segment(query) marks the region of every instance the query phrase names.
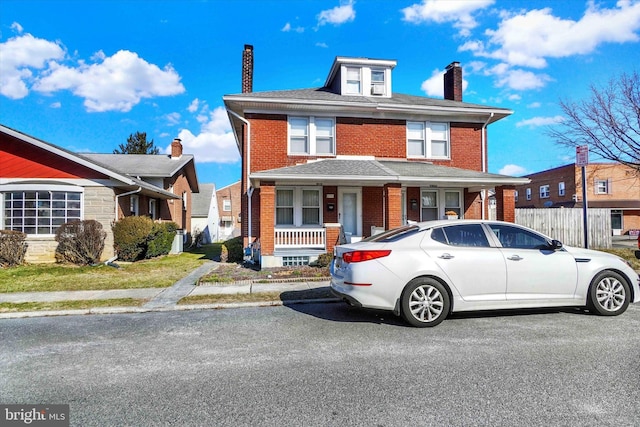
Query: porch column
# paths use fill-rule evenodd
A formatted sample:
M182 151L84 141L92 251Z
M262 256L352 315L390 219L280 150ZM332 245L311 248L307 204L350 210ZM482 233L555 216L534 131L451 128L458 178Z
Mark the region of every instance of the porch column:
M496 191L495 195L496 199L496 219L499 220L515 223L515 186L500 186L495 188Z
M385 196L385 222L384 226L386 230L399 227L402 225L402 208L401 204L402 202L401 185L398 183L390 183L384 185Z
M326 250L327 253L333 253L333 250L339 238L341 225L340 223L324 223L325 230Z
M262 181L260 188L260 241L261 255L273 255L274 251L274 238L275 216L275 182L266 182Z

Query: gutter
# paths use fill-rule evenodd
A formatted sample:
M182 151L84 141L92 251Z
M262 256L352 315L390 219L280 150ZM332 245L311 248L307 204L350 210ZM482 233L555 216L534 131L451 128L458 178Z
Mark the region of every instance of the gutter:
M251 126L250 122L238 114L231 110L227 109L228 114L230 114L246 124L247 128L247 150L246 154L247 164L245 175L246 184L246 188L248 203L247 208L248 210L247 215L248 244L252 244L252 197L254 189L250 184L249 173L250 173L251 155ZM236 134L236 138L238 141L238 137Z
M115 221L119 220L118 219L118 214L119 198L123 196L126 196L134 194L139 193L142 191L142 187L138 187L138 189L130 192L120 194L115 196Z
M494 116L494 112L491 112L489 117L482 127L481 134L481 142L482 164L482 172L487 173L486 161L487 155L486 150L487 152L486 145L486 128L489 123ZM482 220L486 219L485 215L486 199L486 189L481 189L481 206L482 212L481 216Z

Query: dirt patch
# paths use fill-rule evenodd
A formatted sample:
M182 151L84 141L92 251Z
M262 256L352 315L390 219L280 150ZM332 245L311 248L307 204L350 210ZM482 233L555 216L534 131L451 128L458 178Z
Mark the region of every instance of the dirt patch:
M300 280L300 281L323 280L328 280L330 275L328 267L300 266L294 267L281 267L266 269L259 269L254 266L249 265L231 264L220 264L218 268L200 279L200 283L227 283L245 281L268 282Z

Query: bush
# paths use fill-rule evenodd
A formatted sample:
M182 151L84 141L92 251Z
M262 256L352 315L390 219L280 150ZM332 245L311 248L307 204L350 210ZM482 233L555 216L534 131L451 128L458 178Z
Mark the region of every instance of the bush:
M117 221L112 228L114 236L114 248L119 258L124 261L135 261L143 258L147 250L147 244L149 236L153 230L154 224L150 218L139 216L130 216Z
M223 244L221 248L220 261L220 262L224 263L228 262L229 256L229 252L226 246Z
M104 247L104 242L106 237L106 233L100 223L94 220L78 220L66 223L59 227L56 233L55 239L58 243L55 255L56 261L83 265L99 263Z
M331 253L325 253L320 255L319 255L317 259L314 264L314 266L321 267L328 267L333 259L333 254Z
M18 231L6 230L0 230L0 267L10 267L20 265L24 262L24 257L27 250L27 243L25 242L26 234Z
M222 250L224 254L225 248L226 248L228 255L228 259L221 262L241 263L244 259L243 242L242 237L237 237L228 240L223 243Z
M167 255L171 250L172 245L177 232L178 226L175 222L164 222L162 223L154 223L148 239L147 247L144 258L151 258L163 255Z

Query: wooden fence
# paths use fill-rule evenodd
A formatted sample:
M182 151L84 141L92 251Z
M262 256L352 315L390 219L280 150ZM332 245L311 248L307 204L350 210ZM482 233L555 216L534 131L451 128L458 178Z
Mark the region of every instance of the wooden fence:
M584 247L583 218L583 212L581 208L528 209L518 208L515 212L515 223L532 229L558 240L569 246ZM588 208L588 240L589 248L612 248L611 216L610 209L598 209Z

